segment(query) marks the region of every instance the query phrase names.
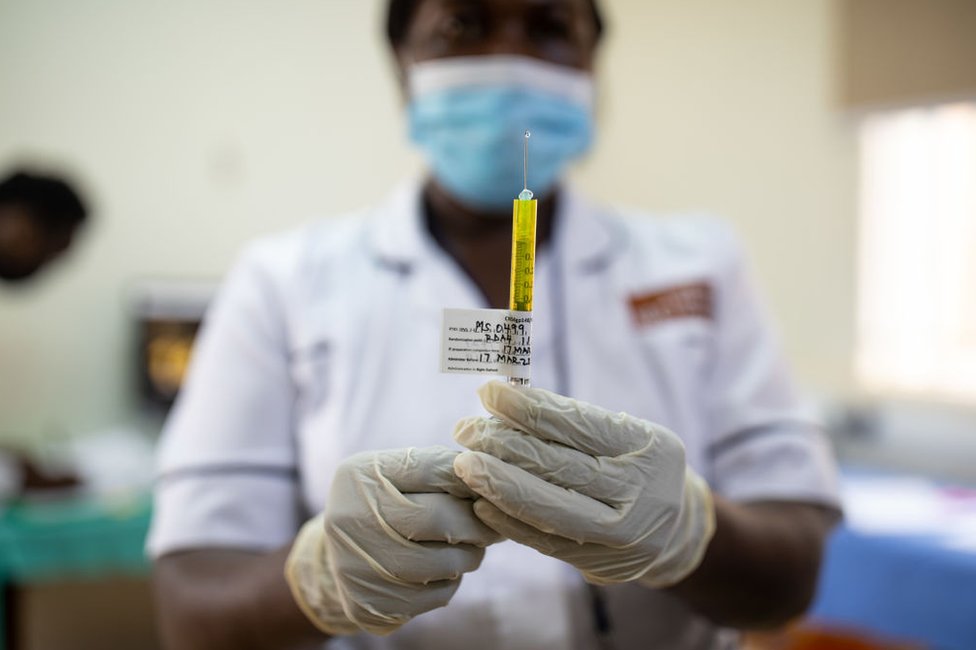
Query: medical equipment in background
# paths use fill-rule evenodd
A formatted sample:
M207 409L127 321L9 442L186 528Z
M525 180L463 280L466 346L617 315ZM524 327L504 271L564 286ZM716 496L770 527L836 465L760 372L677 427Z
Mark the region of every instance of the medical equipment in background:
M527 129L524 133L523 190L513 202L512 253L509 310L531 313L533 304L533 294L535 259L537 204L532 191L527 188L528 141L532 134ZM509 384L519 386L530 386L530 379L510 377Z
M138 393L141 408L164 415L173 404L182 385L189 365L193 345L207 308L217 291L217 282L186 280L138 279L132 282L128 292L128 308L135 328L136 348L135 368L138 382Z

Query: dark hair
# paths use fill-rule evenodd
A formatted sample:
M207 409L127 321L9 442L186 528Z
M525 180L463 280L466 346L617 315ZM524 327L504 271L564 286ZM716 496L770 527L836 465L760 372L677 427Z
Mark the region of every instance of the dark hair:
M0 182L0 204L21 204L50 226L64 226L73 227L82 223L88 216L87 208L78 193L65 181L57 177L40 175L19 171Z
M420 0L390 0L388 7L386 26L386 36L391 46L395 48L402 42ZM602 35L604 28L604 24L597 0L589 0L598 40Z

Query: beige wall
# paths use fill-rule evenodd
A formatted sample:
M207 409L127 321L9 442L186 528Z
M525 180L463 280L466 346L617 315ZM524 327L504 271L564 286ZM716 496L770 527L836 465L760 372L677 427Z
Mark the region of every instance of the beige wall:
M289 226L316 214L331 214L378 199L394 181L419 169L418 161L405 145L397 95L379 39L379 0L207 0L140 1L0 0L0 170L21 159L65 163L80 173L97 204L95 223L71 258L25 292L0 288L0 436L91 430L126 418L130 412L129 341L122 298L128 282L139 277L219 277L241 244L257 234ZM802 382L809 388L839 392L848 390L852 327L854 160L852 130L833 106L831 2L767 0L619 0L605 3L612 32L602 60L600 145L574 175L595 196L656 210L701 209L729 217L743 235Z
M844 103L862 109L942 102L955 99L971 99L976 93L976 4L970 0L842 0L838 6L840 37L840 56L844 66L839 85Z

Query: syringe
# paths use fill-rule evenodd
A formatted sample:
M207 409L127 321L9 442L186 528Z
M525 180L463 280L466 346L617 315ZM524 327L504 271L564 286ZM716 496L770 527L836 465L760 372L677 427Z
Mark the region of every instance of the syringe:
M512 255L509 310L527 312L532 312L534 277L537 209L537 203L527 185L528 139L532 136L527 129L524 133L523 189L513 203ZM510 385L525 386L530 385L530 379L509 377Z

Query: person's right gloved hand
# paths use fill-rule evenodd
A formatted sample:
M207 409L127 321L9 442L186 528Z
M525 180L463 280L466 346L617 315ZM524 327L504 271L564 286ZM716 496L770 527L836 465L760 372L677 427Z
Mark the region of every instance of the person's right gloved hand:
M404 449L362 453L345 460L336 471L324 513L307 522L295 540L284 571L297 605L318 628L331 635L351 634L361 630L385 636L421 613L446 605L459 586L462 574L477 569L483 557L485 547L501 539L472 513L474 494L454 475L453 462L457 452L441 447Z

